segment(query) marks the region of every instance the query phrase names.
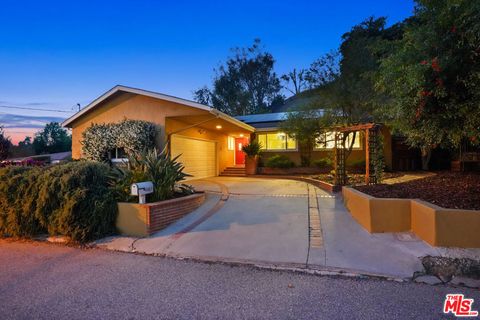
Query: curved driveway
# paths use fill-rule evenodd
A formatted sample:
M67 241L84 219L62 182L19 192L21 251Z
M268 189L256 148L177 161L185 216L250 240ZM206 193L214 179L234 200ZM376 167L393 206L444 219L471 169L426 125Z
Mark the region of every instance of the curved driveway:
M353 219L344 206L340 195L334 196L307 183L284 179L229 177L217 177L201 180L189 181L197 190L207 191L207 199L201 207L165 229L147 238L114 237L98 244L109 249L186 258L196 258L204 260L235 262L248 262L305 267L325 266L402 277L411 277L415 271L421 271L423 268L418 257L428 255L436 255L435 249L409 234L370 234Z

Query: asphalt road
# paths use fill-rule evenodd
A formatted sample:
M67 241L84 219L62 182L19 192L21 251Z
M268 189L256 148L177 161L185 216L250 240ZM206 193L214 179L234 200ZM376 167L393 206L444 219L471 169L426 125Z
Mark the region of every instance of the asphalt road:
M224 319L445 319L441 312L445 294L460 292L475 300L474 308L480 309L480 292L472 290L375 280L364 280L324 277L286 272L276 272L243 267L200 263L92 249L80 249L48 244L25 242L8 242L0 240L0 319L7 319Z

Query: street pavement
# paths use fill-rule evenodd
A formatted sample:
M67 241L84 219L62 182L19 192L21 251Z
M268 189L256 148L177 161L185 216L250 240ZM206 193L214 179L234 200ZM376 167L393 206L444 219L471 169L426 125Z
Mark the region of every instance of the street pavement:
M129 254L98 249L83 249L36 242L15 242L0 240L0 318L4 320L13 319L271 319L443 319L442 308L446 293L464 293L466 297L475 299L474 308L480 310L480 292L468 289L389 281L317 276L281 271L258 270L250 267L202 263L150 256Z

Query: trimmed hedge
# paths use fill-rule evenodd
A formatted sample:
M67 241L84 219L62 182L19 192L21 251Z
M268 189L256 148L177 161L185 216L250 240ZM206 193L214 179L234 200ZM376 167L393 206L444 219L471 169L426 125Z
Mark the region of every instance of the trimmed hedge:
M265 162L265 166L267 167L276 168L291 168L295 166L295 163L288 158L287 156L283 155L274 155L266 160Z
M41 233L66 236L76 242L85 242L115 233L115 223L117 212L117 207L114 192L109 188L110 182L110 169L106 164L82 161L46 167L8 167L0 169L0 236L31 237Z

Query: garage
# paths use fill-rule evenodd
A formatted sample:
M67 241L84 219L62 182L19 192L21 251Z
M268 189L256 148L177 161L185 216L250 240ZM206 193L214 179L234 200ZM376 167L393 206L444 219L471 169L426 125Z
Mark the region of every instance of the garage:
M187 179L195 179L215 176L217 175L216 146L216 142L213 141L196 139L178 135L173 135L171 139L171 153L173 157L180 155L179 160L185 167L184 172L194 176Z

